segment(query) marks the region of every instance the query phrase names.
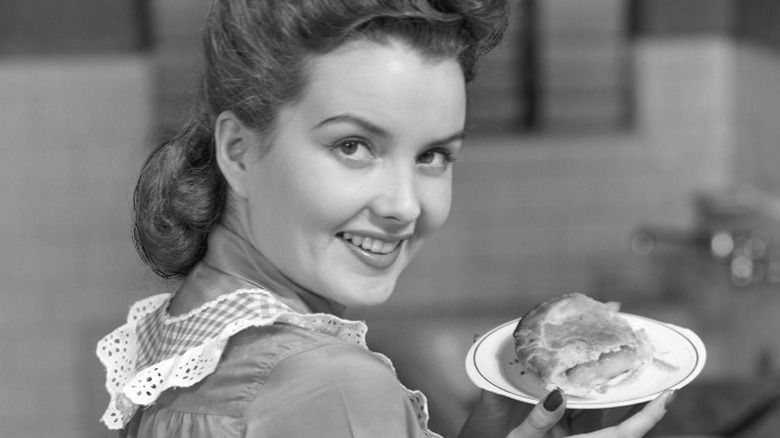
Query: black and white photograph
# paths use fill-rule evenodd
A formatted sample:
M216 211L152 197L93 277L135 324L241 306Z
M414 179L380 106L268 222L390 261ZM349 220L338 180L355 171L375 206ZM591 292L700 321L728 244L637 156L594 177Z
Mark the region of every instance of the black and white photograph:
M765 0L0 0L0 198L5 206L0 213L0 438L776 438L780 422L780 1Z

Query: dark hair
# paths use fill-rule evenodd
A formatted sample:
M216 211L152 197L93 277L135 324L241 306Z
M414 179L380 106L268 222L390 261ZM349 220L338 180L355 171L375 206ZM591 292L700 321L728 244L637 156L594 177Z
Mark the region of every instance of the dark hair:
M215 0L209 13L203 35L206 62L193 113L179 134L155 149L144 164L134 194L134 240L140 256L158 275L168 278L185 276L205 253L207 237L212 227L220 221L227 200L227 185L216 164L213 131L217 115L229 109L246 124L262 133L271 132L279 108L299 98L306 83L306 62L313 56L329 53L348 41L366 39L380 43L399 39L430 59L457 58L467 82L472 80L480 57L500 41L507 22L509 0Z

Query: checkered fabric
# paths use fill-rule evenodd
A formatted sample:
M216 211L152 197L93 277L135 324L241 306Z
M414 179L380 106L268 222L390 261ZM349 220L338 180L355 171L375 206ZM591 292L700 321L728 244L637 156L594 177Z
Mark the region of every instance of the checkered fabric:
M290 308L278 300L269 300L266 293L256 290L242 290L212 302L205 309L175 317L167 317L167 306L162 306L138 323L136 330L138 338L138 354L136 370L141 370L152 364L182 353L223 331L227 325L237 320L268 317L283 312L293 312Z

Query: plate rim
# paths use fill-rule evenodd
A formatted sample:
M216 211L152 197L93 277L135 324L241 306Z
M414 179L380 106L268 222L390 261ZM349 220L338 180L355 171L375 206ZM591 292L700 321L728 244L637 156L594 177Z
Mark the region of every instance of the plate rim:
M628 399L609 402L602 402L576 399L572 397L567 402L567 408L580 409L598 409L628 406L651 400L666 390L682 388L694 380L703 370L707 357L706 348L702 340L696 333L689 329L670 323L663 322L649 317L623 312L617 312L630 320L638 320L647 324L656 325L676 333L689 343L695 355L695 362L688 373L672 385L647 394ZM514 387L510 389L505 388L486 377L477 363L477 352L484 342L509 325L516 325L523 317L507 321L496 326L473 342L466 356L466 371L470 379L477 387L509 397L522 402L533 404L538 403L538 399Z

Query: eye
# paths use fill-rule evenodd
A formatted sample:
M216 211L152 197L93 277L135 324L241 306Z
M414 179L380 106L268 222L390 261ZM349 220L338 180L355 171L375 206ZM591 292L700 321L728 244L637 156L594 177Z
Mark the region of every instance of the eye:
M425 151L418 156L418 163L421 165L429 168L446 169L455 161L455 156L451 150L444 148L436 148Z
M339 140L331 146L331 149L342 159L355 164L366 163L373 159L374 155L369 143L363 139L355 138L349 138L347 139Z

